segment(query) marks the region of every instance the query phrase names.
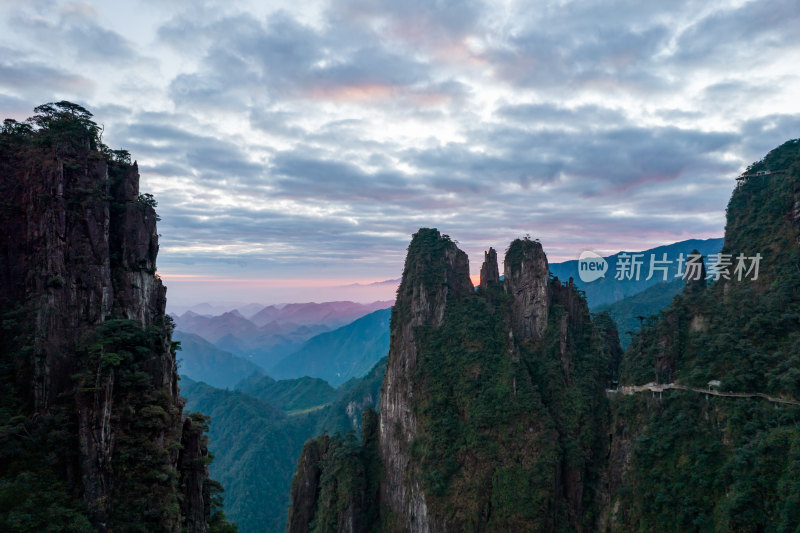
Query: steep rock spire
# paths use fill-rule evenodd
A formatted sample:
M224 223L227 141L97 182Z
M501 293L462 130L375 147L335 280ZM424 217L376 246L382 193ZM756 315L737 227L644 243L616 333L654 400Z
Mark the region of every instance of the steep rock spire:
M447 300L460 298L475 292L469 276L469 263L467 255L447 236L434 229L422 228L413 237L409 246L402 279L398 292L396 303L392 310L390 348L386 372L381 393L380 426L380 452L385 475L381 485L381 502L399 521L388 526L393 531L426 532L430 530L427 507L424 494L414 470L415 466L411 461L410 445L416 433L416 416L412 410L413 394L413 380L418 358L415 330L420 326L438 327L443 323Z
M513 298L511 309L512 332L518 341L525 339L540 340L547 326L548 314L551 296L549 288L549 268L546 256L539 242L527 238L513 240L506 254L504 263L505 289Z
M484 262L481 269L480 278L480 286L482 289L486 289L493 284L499 283L500 279L496 252L491 246L485 254Z

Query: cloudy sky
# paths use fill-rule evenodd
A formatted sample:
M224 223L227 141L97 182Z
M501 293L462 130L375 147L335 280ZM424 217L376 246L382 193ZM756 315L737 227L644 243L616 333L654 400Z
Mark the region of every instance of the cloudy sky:
M613 1L491 2L362 0L273 2L148 0L77 2L0 0L0 113L22 120L40 103L65 99L85 105L105 128L104 141L113 148L127 148L139 162L143 191L151 191L159 201L161 244L159 271L167 282L172 303L227 299L264 302L323 299L344 294L328 287L398 278L409 237L418 227L437 227L459 241L478 273L483 250L491 245L502 250L512 238L528 234L542 240L551 261L576 258L581 250L638 250L683 239L722 236L725 210L737 173L777 144L800 135L800 5L795 0L668 2Z

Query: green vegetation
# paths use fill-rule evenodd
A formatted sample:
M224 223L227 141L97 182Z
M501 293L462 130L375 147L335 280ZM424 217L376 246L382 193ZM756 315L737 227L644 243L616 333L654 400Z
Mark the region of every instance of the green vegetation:
M147 365L159 359L164 325L155 326L144 331L137 322L126 320L111 320L102 324L90 334L78 359L79 366L73 378L76 386L76 401L81 405L90 402L98 387L102 387L113 378L116 402L119 406L112 414L111 424L118 429L111 468L116 474L109 505L113 510L108 522L112 527L134 531L152 531L166 524L179 522L178 480L176 470L171 467L171 450L159 445L161 440L180 442L180 412L165 389L153 387L151 375L146 371Z
M632 465L629 477L619 491L621 504L618 519L629 530L676 532L691 531L795 531L800 519L800 483L797 476L800 466L800 409L793 407L776 408L769 402L709 397L686 392L673 391L665 394L661 400L644 397L627 397L614 401L618 424L631 424L637 420L644 427L634 444Z
M445 277L447 266L445 259L445 252L453 242L448 235L441 235L437 229L421 228L414 236L407 250L406 265L412 265L418 270L412 274L405 270L403 274L404 279L410 275L420 282L423 290L432 291L442 284ZM401 296L400 291L402 287L398 289L398 299L392 308L391 321L395 321L397 316L405 316L409 311L406 307L415 288L409 284L405 289L408 293Z
M358 435L360 431L363 414L368 409L379 410L380 392L386 369L387 358L383 357L363 378L352 378L337 389L338 396L336 400L323 414L317 426L317 433L320 434L326 431L332 434L339 432L345 433L353 429Z
M130 154L125 150L112 150L102 142L102 128L92 120L93 114L80 105L65 101L44 104L35 108L33 116L21 123L12 119L5 119L0 135L3 139L2 145L21 147L25 145L34 149L53 149L61 156L75 156L88 153L97 154L110 162L122 165L130 165Z
M327 406L338 397L338 392L322 379L306 377L295 379L276 381L269 377L264 377L252 383L252 379L240 384L236 387L243 392L275 407L284 411L300 411Z
M337 434L332 437L324 435L316 440L324 442L325 452L320 462L319 502L308 532L315 533L339 531L349 523L353 525L352 531L372 531L378 523L378 509L375 504L378 500L381 470L378 452L378 414L370 408L364 412L362 437L359 443L353 430L343 435ZM296 478L293 483L299 483Z
M623 363L621 382L675 381L702 388L711 380L721 380L721 389L737 392L758 392L795 399L800 398L800 249L797 205L800 198L800 143L790 140L750 167L750 171L769 169L787 172L749 178L734 192L728 207L724 253L763 256L758 279L720 281L703 290L682 294L635 337ZM640 397L615 400L614 415L618 427L627 427L634 433L631 475L620 489L619 521L629 529L671 531L796 531L800 518L800 447L800 409L794 406L772 404L760 399L717 398L671 390L661 401Z
M559 332L567 301L555 296L545 338L537 343L526 341L520 344L520 362L515 364L507 349L506 311L510 297L499 292L486 299L479 295L448 304L444 324L438 329L425 331L420 340L420 362L416 379L420 386L415 409L418 415L419 434L412 447L412 459L419 461L430 512L467 531L480 529L546 531L577 524L583 519L571 507L575 502L560 499L557 489L559 472L573 472L585 486L572 488L585 495L582 506L592 508L591 496L598 485L598 464L603 455L604 418L595 416L606 408L604 388L611 356L606 337L590 323L585 303L572 310L568 339L569 370L565 372ZM591 524L592 513L587 511L585 520ZM553 288L566 294L571 288ZM574 292L568 298L578 299Z
M340 385L349 379L363 376L374 366L376 362L387 355L389 347L389 322L391 314L391 309L382 309L369 314L333 331L322 333L310 339L296 352L284 358L269 371L274 378L289 378L305 376L312 376L323 379L335 387Z
M352 445L361 430L362 412L376 407L386 362L385 357L363 378L350 380L338 389L333 389L324 381L314 378L305 378L276 381L266 376L253 376L241 382L235 391L222 390L181 377L181 394L187 398L187 409L199 410L210 415L209 449L216 457L210 467L211 475L226 487L225 510L228 516L236 522L242 533L285 530L290 486L300 453L306 441L324 433L345 435L352 430L353 437L346 441Z
M659 283L631 296L626 297L611 304L596 307L597 312L608 312L618 326L620 333L620 343L623 349L627 349L631 342L633 337L641 328L649 317L656 315L670 304L675 296L681 293L685 282L680 278L673 281Z
M77 496L64 475L65 455L74 460L77 447L76 425L67 406L57 408L45 415L32 415L28 407L25 386L33 370L30 365L33 342L33 330L29 326L34 320L33 306L21 306L11 309L5 305L0 320L0 382L3 392L0 396L0 449L2 456L0 463L0 530L10 532L47 531L51 524L60 524L63 532L83 532L91 530L87 507Z
M237 391L221 390L183 378L181 382L181 392L187 399L187 409L202 411L210 416L209 449L216 459L210 466L211 476L217 479L226 487L225 512L239 527L243 533L259 531L280 531L284 528L288 498L288 490L297 460L304 442L313 435L317 414L301 415L289 418L282 412L256 399Z

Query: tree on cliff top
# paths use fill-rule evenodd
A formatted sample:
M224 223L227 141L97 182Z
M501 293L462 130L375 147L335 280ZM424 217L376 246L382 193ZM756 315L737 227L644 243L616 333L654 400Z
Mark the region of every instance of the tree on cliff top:
M50 102L34 108L34 115L22 123L6 118L0 131L4 137L22 139L32 137L43 145L55 147L59 153L66 155L79 150L99 151L109 161L124 164L131 164L130 153L126 150L112 150L102 142L102 127L92 120L93 114L81 105L64 100L57 102Z

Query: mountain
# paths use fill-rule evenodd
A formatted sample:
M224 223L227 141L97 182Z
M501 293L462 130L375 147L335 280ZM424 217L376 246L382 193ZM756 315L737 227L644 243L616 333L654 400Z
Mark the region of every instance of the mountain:
M284 411L292 412L309 411L325 407L338 397L337 391L322 379L307 377L277 381L268 376L257 379L251 378L239 383L236 388L247 394Z
M175 318L176 325L182 331L199 335L210 342L215 343L221 338L229 335L236 338L247 338L259 335L262 330L235 310L226 312L218 316L206 316L189 311Z
M666 282L674 281L678 272L678 258L681 253L685 257L695 249L707 259L708 255L719 253L723 244L723 238L701 240L692 239L658 247L639 252L621 252L604 258L608 264L605 276L594 281L584 282L580 279L577 259L559 263L550 264L550 272L562 280L568 280L571 276L576 287L583 291L591 309L595 310L601 306L611 304L626 297L631 296L657 284L665 282L663 272L656 271L650 281L646 279L650 273L650 261L652 256L656 260L662 260L665 254L669 263ZM616 280L620 255L625 253L630 254L643 254L640 279L630 279Z
M247 318L251 318L265 307L265 305L254 303L250 303L237 307L236 310L242 315Z
M254 303L247 304L239 302L205 302L193 305L187 308L182 308L181 314L190 311L193 313L206 316L217 316L232 311L236 311L246 318L251 317L265 307L265 305Z
M800 244L800 141L789 141L749 167L728 204L723 254L761 257L757 279L753 273L740 278L730 267L731 278L690 287L635 337L624 358L620 383L639 386L649 382L676 384L684 389L614 397L612 404L611 457L615 458L608 470L609 506L608 527L618 531L795 531L800 523L800 424ZM702 394L712 388L728 397Z
M273 367L285 358L301 349L304 343L316 335L351 322L378 309L386 309L392 302L375 302L367 304L343 301L337 302L290 304L265 307L249 319L235 309L216 316L208 316L189 311L173 318L180 331L197 335L226 351L255 363L267 372L272 373ZM355 372L366 372L384 353L368 362L366 368L358 368ZM298 377L304 375L294 373L290 370L284 371L279 370L281 377ZM355 374L351 373L344 377L343 381Z
M300 324L273 322L259 327L235 310L216 316L205 316L189 311L174 318L177 327L180 331L197 335L212 343L218 348L243 358L261 367L264 371L268 371L283 358L299 349L305 341L317 334L329 329L325 324Z
M647 318L657 314L663 309L669 306L675 296L681 293L684 287L684 282L681 278L668 282L662 282L648 288L643 291L621 299L611 304L602 305L595 308L596 312L607 312L615 322L619 330L621 347L625 349L630 345L633 334L638 332Z
M311 376L324 379L334 386L338 386L353 377L361 377L373 367L375 363L387 354L389 345L389 322L392 309L381 309L356 320L349 324L333 331L320 334L310 339L296 352L283 359L271 369L271 376L278 378L284 378L304 376Z
M225 511L237 524L241 533L282 532L285 528L288 492L294 468L304 442L313 435L320 415L314 412L290 417L279 409L239 391L223 390L182 377L180 386L187 399L187 408L207 413L210 417L209 448L215 459L211 466L211 474L225 485Z
M179 392L171 320L165 315L166 289L156 274L157 238L155 203L151 195L140 195L138 167L124 151L113 151L100 142L100 128L86 109L67 101L36 107L36 115L24 123L6 119L0 132L0 313L0 480L0 531L32 531L231 531L219 509L219 484L209 479L204 416L198 413L186 414Z
M249 361L218 348L201 337L197 335L175 331L172 337L174 341L180 342L180 349L177 353L177 359L180 373L196 381L202 381L219 388L225 388L232 387L244 379L252 375L264 375L263 369Z
M513 242L507 251L502 282L494 264L484 265L480 289L470 286L467 258L450 239L435 230L421 229L412 239L392 319L391 345L381 394L380 415L364 411L362 437L322 435L304 445L292 484L288 531L731 531L797 531L800 518L800 294L800 141L789 141L749 167L730 199L722 256L731 262L710 285L702 262L670 305L647 320L624 354L619 347L617 330L608 313L591 314L577 287L551 277L540 243L526 239ZM638 304L661 301L676 288L668 284L641 295Z
M218 389L182 376L181 389L187 400L187 408L203 411L211 416L208 448L215 458L211 466L211 474L225 485L225 513L238 524L241 533L281 532L285 530L291 481L304 441L325 433L347 433L350 429L360 434L362 414L367 410L377 408L385 366L385 358L362 378L354 378L338 389L333 389L324 381L312 378L275 381L265 376L252 376L242 381L235 391Z
M388 301L378 301L368 304L364 304L347 301L335 301L337 302L311 303L295 303L278 306L267 306L250 318L254 323L262 327L268 324L323 325L329 328L339 327L376 310L383 309L390 307L392 302Z
M321 434L326 431L331 434L340 433L345 434L352 430L357 434L361 432L363 414L370 409L377 410L380 404L380 393L386 367L387 358L383 357L365 376L358 378L352 378L338 388L336 401L323 412L317 426L316 434Z
M321 437L305 445L293 484L289 531L329 530L362 531L380 527L381 531L506 530L516 531L579 530L600 504L595 498L608 439L606 418L596 415L607 410L605 388L615 375L613 355L619 352L616 330L610 321L593 322L585 301L574 286L550 278L545 254L537 241L515 240L506 252L504 279L501 283L493 249L488 252L479 290L472 288L467 257L452 240L433 229L422 229L412 238L391 319L391 343L381 394L379 419L366 410L361 441L345 437Z

